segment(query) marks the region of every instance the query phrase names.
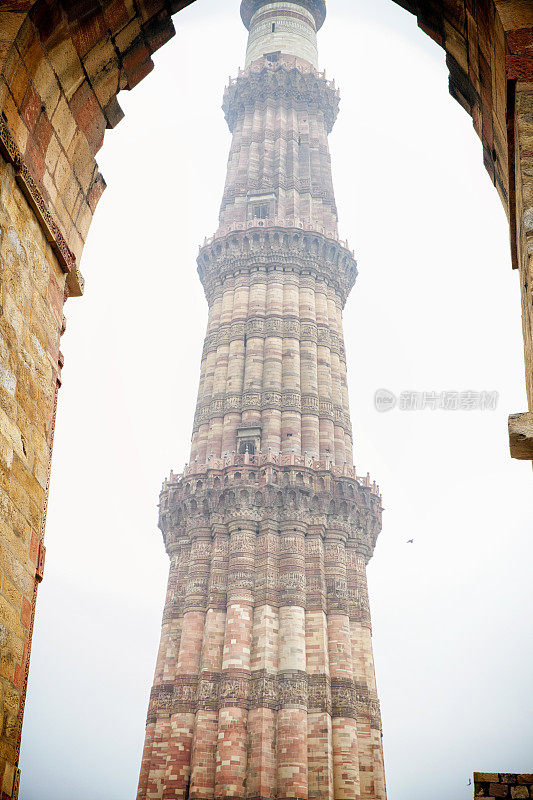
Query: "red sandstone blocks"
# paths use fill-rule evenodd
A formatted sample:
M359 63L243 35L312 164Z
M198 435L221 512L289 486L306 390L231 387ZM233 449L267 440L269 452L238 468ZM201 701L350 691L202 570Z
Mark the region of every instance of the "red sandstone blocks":
M221 708L219 714L219 722L216 758L216 774L215 797L220 798L244 798L245 794L246 766L247 758L247 731L246 727L247 719L247 711L240 708Z

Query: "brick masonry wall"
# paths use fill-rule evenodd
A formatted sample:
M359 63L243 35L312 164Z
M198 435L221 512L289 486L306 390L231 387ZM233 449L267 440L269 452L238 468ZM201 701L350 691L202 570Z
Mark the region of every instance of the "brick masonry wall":
M16 797L18 790L18 757L37 588L42 576L44 553L43 541L51 452L61 364L58 341L64 328L63 305L66 297L80 295L84 289L79 264L89 225L105 184L94 158L103 140L105 128L114 126L123 116L115 97L119 90L135 86L152 68L151 54L175 32L169 15L186 4L112 2L71 4L41 0L36 2L3 4L0 13L0 537L0 642L3 650L0 665L0 798Z
M521 291L526 383L530 410L533 411L533 69L531 82L519 81L516 85L515 99L516 103L515 128L515 144L517 156L516 194L517 204L517 249ZM533 30L530 39L533 48Z
M39 556L42 545L52 439L61 361L59 342L64 327L63 310L66 276L16 181L14 169L0 157L0 532L0 640L2 647L0 666L1 725L0 734L0 794L11 797L20 740L24 692L27 676L37 584L43 574Z
M474 797L495 798L533 798L533 774L513 774L491 773L474 773Z

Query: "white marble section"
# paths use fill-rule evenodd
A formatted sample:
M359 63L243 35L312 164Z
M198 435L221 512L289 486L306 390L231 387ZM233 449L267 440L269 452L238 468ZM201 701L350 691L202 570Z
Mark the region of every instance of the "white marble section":
M317 38L313 15L306 9L297 3L287 2L266 3L253 15L250 26L245 66L265 54L280 51L285 54L294 55L308 61L318 70L318 61ZM299 17L290 16L291 12Z

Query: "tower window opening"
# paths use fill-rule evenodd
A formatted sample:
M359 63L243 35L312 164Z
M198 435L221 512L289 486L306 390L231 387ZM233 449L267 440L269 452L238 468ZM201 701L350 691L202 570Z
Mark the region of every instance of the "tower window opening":
M244 454L248 452L249 455L255 455L255 442L250 440L242 440L239 444L239 454Z
M272 33L275 33L275 29L276 25L275 23L272 23Z
M268 219L268 208L269 208L267 203L261 203L253 207L253 217L257 219Z

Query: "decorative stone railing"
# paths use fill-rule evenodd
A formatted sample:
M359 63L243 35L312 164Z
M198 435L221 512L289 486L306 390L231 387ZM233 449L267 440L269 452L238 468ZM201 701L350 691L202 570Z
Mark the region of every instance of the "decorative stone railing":
M254 62L231 81L225 90L222 109L231 132L236 121L244 112L245 107L254 107L270 98L278 102L290 101L292 105L300 103L307 109L315 107L323 113L327 131L331 131L337 118L340 99L340 94L333 81L326 80L324 74L318 72L304 62L282 56L279 61L271 62L264 58Z
M336 243L350 254L352 258L355 258L354 251L350 249L348 241L339 239L336 232L313 224L295 220L294 218L283 218L275 217L266 219L256 219L250 220L244 223L234 223L230 225L221 226L213 236L205 238L203 244L199 249L209 245L230 233L235 232L249 231L255 229L261 230L274 228L296 230L301 230L319 234L329 240Z
M186 465L182 473L176 474L171 471L170 476L163 484L163 489L180 484L185 480L207 474L211 471L219 471L233 467L299 467L317 472L326 472L337 478L345 477L356 481L361 488L369 488L371 494L381 499L379 485L370 479L370 475L358 476L355 467L347 464L335 465L331 459L318 460L306 454L300 456L293 454L284 455L271 453L261 453L253 455L249 453L239 454L233 452L221 458L209 457L206 462L195 462Z
M224 280L239 273L257 269L261 267L293 270L302 274L312 274L332 286L339 295L343 306L357 278L357 264L352 252L335 239L327 237L313 229L292 228L276 225L259 227L255 224L252 229L241 228L222 236L217 236L201 248L197 260L199 276L207 298L210 303L216 290L220 291Z
M280 60L272 62L265 59L257 60L253 62L245 69L239 68L236 77L229 76L228 82L228 86L234 86L240 78L253 74L257 74L266 68L271 70L275 70L282 66L288 69L297 69L304 74L309 74L323 81L331 89L339 93L334 80L327 80L326 75L326 70L320 71L315 70L309 62L291 55L282 54Z

